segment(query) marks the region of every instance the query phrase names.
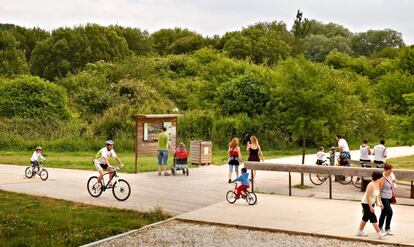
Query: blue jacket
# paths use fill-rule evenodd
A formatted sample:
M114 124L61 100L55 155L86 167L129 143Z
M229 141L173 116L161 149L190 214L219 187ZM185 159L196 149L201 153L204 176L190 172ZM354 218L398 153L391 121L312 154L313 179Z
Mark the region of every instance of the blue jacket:
M240 181L242 185L250 185L249 178L249 172L248 174L247 172L243 174L234 180L233 181L233 182Z

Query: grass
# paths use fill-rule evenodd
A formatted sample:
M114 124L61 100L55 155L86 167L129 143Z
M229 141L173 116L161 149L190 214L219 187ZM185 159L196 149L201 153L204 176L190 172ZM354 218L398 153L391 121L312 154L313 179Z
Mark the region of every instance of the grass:
M387 160L388 163L392 164L395 168L400 169L414 169L414 155L410 156L404 156L396 158L388 159Z
M107 208L92 206L60 200L52 199L2 191L0 189L0 246L77 246L101 239L162 220L166 219L170 217L158 208L150 212L138 212L130 210L123 210L112 208Z
M95 154L94 152L44 152L42 153L46 156L47 162L43 165L46 167L75 169L92 170L96 170L92 163L92 159ZM0 164L10 164L26 166L30 165L30 158L33 152L23 151L0 151ZM148 172L157 170L157 161L155 156L148 156L144 157L139 157L138 162L138 172ZM131 173L135 172L135 154L131 152L127 153L117 153L125 165L123 172ZM301 153L301 149L294 149L290 150L274 150L264 151L265 158L268 159L281 157L289 155L296 155ZM212 163L216 165L221 165L227 163L227 157L226 150L214 150L213 153ZM171 155L168 162L170 167L172 163ZM243 154L244 161L247 157L245 151ZM117 162L113 161L114 166Z

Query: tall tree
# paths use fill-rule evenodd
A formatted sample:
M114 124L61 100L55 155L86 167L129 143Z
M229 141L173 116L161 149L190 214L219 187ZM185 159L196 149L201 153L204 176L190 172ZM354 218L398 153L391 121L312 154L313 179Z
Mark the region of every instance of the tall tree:
M394 30L390 29L385 29L383 30L369 30L366 32L355 34L351 41L352 43L352 48L356 55L370 56L376 52L378 52L386 48L395 48L402 47L405 45L402 38L402 34Z
M14 76L20 74L27 74L29 70L28 69L28 65L26 61L25 55L23 50L18 49L18 43L13 35L9 31L3 32L0 31L0 74L7 76Z

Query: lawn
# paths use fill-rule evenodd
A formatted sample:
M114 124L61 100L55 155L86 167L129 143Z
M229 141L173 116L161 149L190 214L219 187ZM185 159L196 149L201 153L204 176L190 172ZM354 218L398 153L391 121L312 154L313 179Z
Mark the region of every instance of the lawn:
M404 156L396 158L388 159L387 160L388 163L392 164L395 168L400 169L414 169L414 155L410 156Z
M46 167L74 169L95 170L94 166L92 163L92 159L95 153L91 152L43 152L47 160L44 166ZM0 164L10 164L27 166L29 165L32 152L24 151L0 151ZM144 172L155 171L157 168L157 162L156 157L147 156L138 158L138 172ZM117 153L125 165L123 172L131 173L135 171L135 154L131 152L129 153ZM265 158L268 159L282 157L284 156L301 154L301 149L290 149L288 150L274 150L264 151ZM214 150L213 153L212 163L216 165L221 165L227 163L227 157L226 150ZM243 159L246 160L247 158L246 152L243 152ZM171 166L172 160L170 155L169 164ZM112 161L114 166L118 163L116 161Z
M107 208L92 206L60 200L25 195L16 193L6 192L0 190L0 246L77 246L91 242L159 221L166 219L170 217L158 208L150 212L138 212L130 210L123 210L112 208Z

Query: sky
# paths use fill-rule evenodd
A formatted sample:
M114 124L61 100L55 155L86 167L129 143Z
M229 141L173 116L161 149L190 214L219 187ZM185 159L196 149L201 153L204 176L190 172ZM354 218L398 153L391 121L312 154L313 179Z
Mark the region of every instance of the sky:
M221 35L228 31L240 30L248 25L263 21L284 21L290 30L298 8L304 13L304 17L317 20L325 23L333 22L345 26L353 32L361 32L371 29L381 29L390 28L402 33L406 44L414 44L414 29L412 25L414 21L414 1L410 0L258 0L129 0L0 0L0 23L10 23L28 27L35 26L49 30L64 26L69 27L89 23L97 23L103 25L117 24L124 26L136 27L151 32L164 28L180 27L189 29L204 35L212 36L216 34Z

